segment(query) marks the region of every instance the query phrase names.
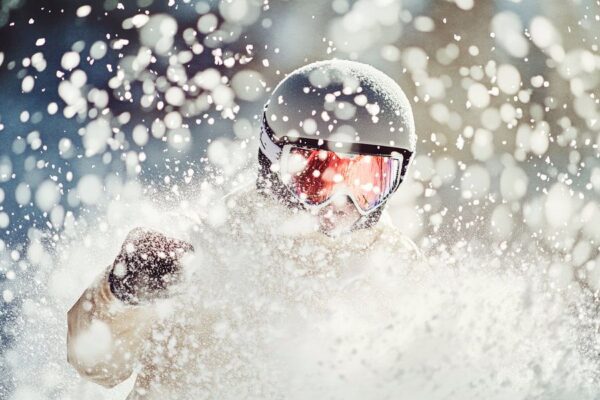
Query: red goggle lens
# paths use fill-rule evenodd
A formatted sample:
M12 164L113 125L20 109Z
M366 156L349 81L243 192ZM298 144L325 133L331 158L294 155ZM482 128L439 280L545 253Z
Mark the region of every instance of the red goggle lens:
M328 200L339 190L344 189L351 195L362 210L368 212L382 203L395 189L398 183L401 161L397 158L385 156L357 155L344 155L329 151L292 147L289 154L286 171L289 173L290 179L288 184L296 196L309 204L318 205Z

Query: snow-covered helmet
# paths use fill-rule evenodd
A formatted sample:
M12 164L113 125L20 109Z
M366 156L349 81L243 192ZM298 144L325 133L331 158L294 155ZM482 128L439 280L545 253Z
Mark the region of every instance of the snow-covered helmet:
M399 85L384 73L368 65L351 61L329 60L310 64L294 71L279 83L265 106L261 129L259 156L261 171L258 181L258 188L271 191L288 204L305 208L322 207L340 193L349 196L362 216L353 229L371 226L379 219L383 206L391 194L398 188L404 177L415 150L417 138L410 103Z

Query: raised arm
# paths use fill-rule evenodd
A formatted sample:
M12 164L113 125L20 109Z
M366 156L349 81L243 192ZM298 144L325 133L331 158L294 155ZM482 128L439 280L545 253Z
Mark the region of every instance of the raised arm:
M68 313L68 333L67 342L69 363L74 366L82 376L94 382L107 387L113 387L126 379L130 376L144 341L154 320L154 315L152 306L129 305L116 298L109 288L108 273L105 273L89 288L82 295Z
M116 260L103 275L99 277L91 287L86 290L75 304L68 312L68 360L81 375L92 381L107 387L113 387L126 379L130 376L147 340L156 317L152 300L167 295L169 285L178 280L180 269L180 258L184 253L193 251L192 246L185 242L167 237L157 232L137 228L128 235Z

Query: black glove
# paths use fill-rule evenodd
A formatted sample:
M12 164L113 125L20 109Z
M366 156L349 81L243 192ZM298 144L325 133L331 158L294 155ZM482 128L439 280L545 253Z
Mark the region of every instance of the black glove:
M165 296L170 285L179 280L181 273L181 257L185 254L194 251L193 246L184 241L168 237L159 232L137 227L129 233L123 244L120 252L114 262L108 278L112 293L121 300L131 305Z

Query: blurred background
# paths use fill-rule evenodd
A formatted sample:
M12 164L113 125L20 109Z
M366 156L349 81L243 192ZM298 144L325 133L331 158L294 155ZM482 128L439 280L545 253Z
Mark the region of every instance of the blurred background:
M550 259L549 272L561 286L575 281L600 290L600 52L600 3L596 0L125 0L80 1L0 0L0 293L0 355L9 350L20 332L21 306L31 293L24 284L44 262L47 252L73 224L93 219L113 199L155 195L176 197L209 177L205 167L206 159L227 179L256 155L256 142L262 107L271 90L285 74L309 62L335 57L366 62L384 71L399 83L413 104L419 140L411 175L388 206L393 221L428 252L439 252L457 245L481 246L500 255L509 250L530 257L541 253ZM14 383L6 363L0 363L0 395L11 393ZM101 229L111 230L111 222L103 220Z

